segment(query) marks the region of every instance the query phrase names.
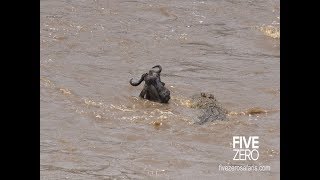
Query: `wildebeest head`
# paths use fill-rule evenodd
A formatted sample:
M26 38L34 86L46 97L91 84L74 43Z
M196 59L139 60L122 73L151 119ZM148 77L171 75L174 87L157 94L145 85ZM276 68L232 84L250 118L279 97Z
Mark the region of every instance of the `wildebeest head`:
M141 82L144 81L146 76L149 75L147 79L149 80L151 79L155 79L160 77L160 74L162 70L162 67L159 65L155 65L157 66L152 67L152 69L148 71L150 72L148 73L143 74L138 82L133 82L133 79L134 78L130 79L130 83L132 86L136 86L140 85ZM158 68L158 70L154 70L153 68Z
M160 74L162 70L162 67L159 65L155 65L157 66L152 67L151 71L150 69L148 75L154 77L160 77ZM154 68L160 68L158 70L154 70Z
M157 67L158 68L160 69L158 71L154 71L159 74L160 74L162 70L162 67L159 65L155 65L157 66L152 67L152 69Z

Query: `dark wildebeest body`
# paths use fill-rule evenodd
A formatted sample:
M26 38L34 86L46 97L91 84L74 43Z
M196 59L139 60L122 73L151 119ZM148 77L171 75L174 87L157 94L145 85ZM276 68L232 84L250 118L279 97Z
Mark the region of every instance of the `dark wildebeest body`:
M152 67L154 68L158 67L159 69L158 71L152 70L149 71L149 73L146 73L142 75L139 81L135 83L135 82L132 81L133 79L130 80L130 84L133 86L137 86L143 81L145 81L145 83L144 87L139 96L142 98L145 98L149 100L164 103L168 103L168 102L170 98L170 92L165 86L164 88L165 83L161 82L160 75L160 74L162 70L162 67L159 65Z

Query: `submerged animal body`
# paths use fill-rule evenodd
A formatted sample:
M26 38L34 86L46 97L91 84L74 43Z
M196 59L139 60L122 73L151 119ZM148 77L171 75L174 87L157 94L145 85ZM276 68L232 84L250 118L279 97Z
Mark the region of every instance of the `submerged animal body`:
M130 83L132 86L136 86L140 85L142 81L145 81L145 84L139 96L146 99L162 103L168 103L168 102L170 98L170 91L165 87L165 83L161 81L160 76L161 70L162 72L162 68L159 64L151 68L159 68L159 70L155 70L151 69L148 73L143 74L138 82L133 82L133 79L130 79Z
M227 110L226 110L220 105L216 99L212 94L202 93L200 95L196 95L192 97L192 103L191 107L193 108L197 108L202 110L202 115L198 117L199 121L195 122L195 124L203 124L207 122L212 122L216 120L226 120L227 118Z

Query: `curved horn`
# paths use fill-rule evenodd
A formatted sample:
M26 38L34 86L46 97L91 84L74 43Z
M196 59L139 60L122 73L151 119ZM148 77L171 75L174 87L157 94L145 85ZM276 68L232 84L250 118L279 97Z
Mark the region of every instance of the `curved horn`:
M143 80L144 80L145 74L143 74L138 82L133 82L133 79L134 78L130 79L130 81L129 81L132 86L136 86L140 85Z
M154 72L158 73L161 73L162 69L163 68L159 65L157 65L151 68L155 68L158 67L159 69L160 70Z

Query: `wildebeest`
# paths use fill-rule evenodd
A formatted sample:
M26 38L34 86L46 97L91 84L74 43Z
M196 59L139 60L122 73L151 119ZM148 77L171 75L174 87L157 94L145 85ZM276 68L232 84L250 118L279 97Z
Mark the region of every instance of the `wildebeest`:
M143 81L145 81L145 84L139 96L146 99L162 103L168 103L168 102L170 98L170 91L165 87L165 83L161 82L160 75L162 68L160 65L156 65L147 73L143 74L138 82L133 82L133 78L131 79L130 80L130 84L133 86L137 86ZM153 68L159 68L158 70L154 70Z

